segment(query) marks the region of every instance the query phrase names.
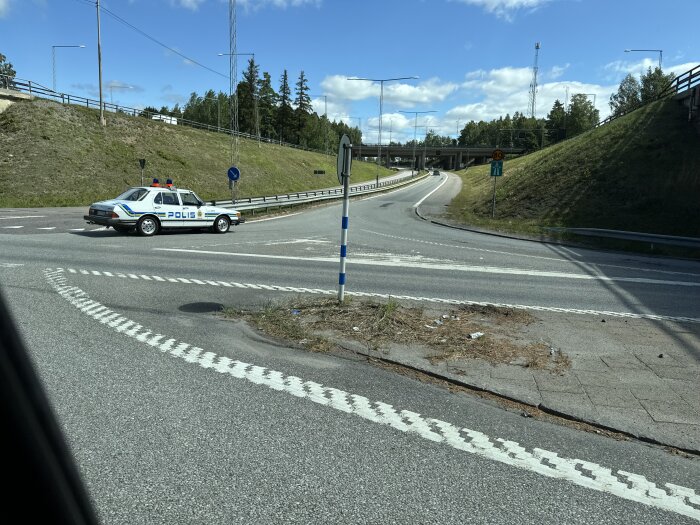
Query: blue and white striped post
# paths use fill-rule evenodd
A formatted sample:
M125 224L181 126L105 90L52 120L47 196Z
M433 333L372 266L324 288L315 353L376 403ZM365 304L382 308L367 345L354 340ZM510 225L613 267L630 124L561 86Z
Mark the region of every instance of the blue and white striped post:
M342 178L343 189L344 195L343 202L341 226L340 265L339 279L338 300L341 304L344 300L346 277L347 240L349 221L349 184L351 164L351 152L352 146L349 142L349 138L344 134L339 149L338 170L339 179Z

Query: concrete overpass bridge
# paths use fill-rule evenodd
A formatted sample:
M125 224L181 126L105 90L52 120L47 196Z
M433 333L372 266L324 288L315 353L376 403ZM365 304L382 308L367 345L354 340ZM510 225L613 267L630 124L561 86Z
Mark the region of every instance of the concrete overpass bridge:
M428 159L437 160L437 164L444 169L456 170L471 163L480 164L488 162L497 146L477 145L473 146L431 146L423 147L418 145L415 149L415 169L425 169ZM399 157L403 160L413 161L414 151L413 146L381 145L382 162L389 168L390 160ZM353 158L379 157L379 145L373 144L363 144L359 146L353 146ZM507 154L521 154L525 152L525 148L514 148L500 147Z

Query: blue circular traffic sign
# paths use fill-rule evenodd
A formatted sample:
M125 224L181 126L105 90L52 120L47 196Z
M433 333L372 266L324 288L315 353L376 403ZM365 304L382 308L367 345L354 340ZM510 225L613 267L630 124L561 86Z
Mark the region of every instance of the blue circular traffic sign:
M240 177L240 171L237 167L233 166L228 170L228 176L229 180L233 181L237 181Z

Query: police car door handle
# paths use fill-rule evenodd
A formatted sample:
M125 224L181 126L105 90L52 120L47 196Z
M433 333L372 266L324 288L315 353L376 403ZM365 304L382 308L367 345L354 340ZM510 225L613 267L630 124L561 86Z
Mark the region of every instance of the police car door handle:
M161 209L161 206L154 206L155 209Z

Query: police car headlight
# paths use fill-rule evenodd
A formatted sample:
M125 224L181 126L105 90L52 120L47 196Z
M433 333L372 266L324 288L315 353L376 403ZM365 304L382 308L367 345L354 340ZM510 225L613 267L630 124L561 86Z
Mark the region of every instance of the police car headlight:
M241 217L241 212L236 212L236 217L239 218Z

